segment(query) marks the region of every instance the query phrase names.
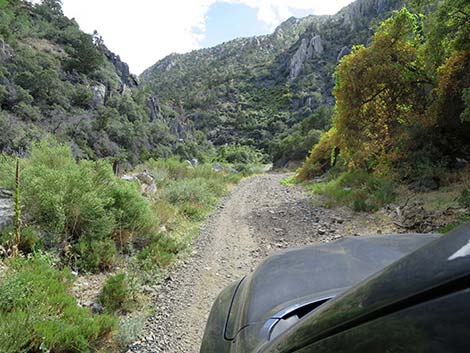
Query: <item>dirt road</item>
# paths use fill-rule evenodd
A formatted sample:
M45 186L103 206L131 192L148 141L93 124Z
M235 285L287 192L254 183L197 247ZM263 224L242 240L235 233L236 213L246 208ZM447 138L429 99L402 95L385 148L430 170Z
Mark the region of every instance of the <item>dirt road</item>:
M154 298L155 306L155 315L149 318L144 331L139 340L130 346L129 352L158 352L187 353L198 352L205 325L212 303L218 294L224 287L253 270L255 266L267 256L284 248L334 240L346 235L353 235L375 233L379 229L383 231L390 231L381 219L363 214L359 216L341 208L333 210L312 206L311 198L299 188L282 186L280 182L287 174L268 174L244 179L221 203L218 209L208 220L193 245L193 254L176 266L160 287Z

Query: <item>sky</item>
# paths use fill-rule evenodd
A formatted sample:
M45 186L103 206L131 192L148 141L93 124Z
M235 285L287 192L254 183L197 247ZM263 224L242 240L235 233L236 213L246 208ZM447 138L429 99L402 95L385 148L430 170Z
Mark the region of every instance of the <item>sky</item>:
M321 15L326 14L333 14L353 0L167 0L63 0L63 10L66 16L74 18L85 32L92 33L95 29L103 37L105 44L125 62L129 64L132 73L139 74L144 70L171 53L184 53L196 49L210 47L235 38L271 33L277 25L291 16L302 17L311 14Z

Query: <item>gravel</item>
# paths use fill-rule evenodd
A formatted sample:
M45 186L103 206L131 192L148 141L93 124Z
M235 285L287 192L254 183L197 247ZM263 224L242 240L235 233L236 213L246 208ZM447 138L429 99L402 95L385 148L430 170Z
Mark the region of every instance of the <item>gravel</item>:
M354 214L346 209L326 209L312 205L312 197L300 188L295 186L287 187L280 184L281 180L290 174L268 173L245 179L221 202L215 213L208 219L192 245L192 254L177 264L162 283L149 286L148 294L153 298L155 314L148 318L139 339L128 347L128 352L160 352L183 353L198 352L204 331L205 324L213 302L223 288L252 271L266 257L285 248L296 247L312 243L333 241L347 235L370 234L380 232L392 232L394 229L387 217L380 215Z

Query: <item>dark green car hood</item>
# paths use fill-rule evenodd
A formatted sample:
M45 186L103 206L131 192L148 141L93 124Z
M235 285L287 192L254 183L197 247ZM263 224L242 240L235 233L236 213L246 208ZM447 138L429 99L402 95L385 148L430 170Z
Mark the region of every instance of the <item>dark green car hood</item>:
M253 349L260 344L270 339L272 329L279 320L293 310L306 305L314 305L341 294L351 287L415 250L435 239L438 235L407 234L407 235L368 236L344 238L335 242L285 251L267 258L254 272L242 280L234 292L225 328L224 339L233 342L231 352L245 352L247 348Z

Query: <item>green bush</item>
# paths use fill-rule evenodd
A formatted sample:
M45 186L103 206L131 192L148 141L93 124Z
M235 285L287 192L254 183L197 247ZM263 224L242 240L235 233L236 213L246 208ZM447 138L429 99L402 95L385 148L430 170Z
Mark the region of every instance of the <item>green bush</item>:
M141 315L125 317L121 322L117 336L117 340L122 344L126 346L134 342L138 339L139 335L145 327L146 319L147 318L145 314L141 314Z
M137 184L124 181L115 177L108 162L83 160L77 163L73 158L69 147L50 141L44 141L33 145L29 158L21 160L21 197L26 222L32 221L43 235L42 239L46 247L63 247L65 243L73 245L78 255L77 263L87 271L108 268L114 263L116 254L114 240L120 241L120 245L134 237L144 237L152 233L154 227L159 223L151 207L150 202L141 195ZM0 162L0 184L12 189L14 181L14 159L3 156Z
M231 145L227 146L223 146L217 149L217 160L221 162L245 164L261 163L263 156L261 152L253 149L248 146L241 145Z
M112 239L93 240L83 236L74 247L74 253L76 254L75 263L78 267L86 271L92 272L96 272L99 270L107 270L111 268L115 265L117 255L117 251L115 243Z
M137 184L117 179L110 189L110 196L112 200L109 208L113 212L117 227L116 226L117 231L124 229L125 230L132 233L148 234L152 229L154 225L158 223L157 215L153 212L147 199L143 198Z
M91 89L90 88L83 85L77 85L72 95L72 104L79 107L86 109L91 107L93 103L93 93Z
M460 205L466 208L470 208L470 188L467 188L462 191L459 197L458 201Z
M22 199L28 215L47 233L45 238L52 246L64 241L77 241L82 235L93 234L100 238L112 233L114 226L114 221L107 209L111 201L110 197L106 193L106 182L112 175L106 175L104 163L83 161L79 163L75 162L68 147L45 141L33 146L29 159L25 161L22 174Z
M364 171L356 171L344 173L337 178L328 182L311 184L308 186L314 193L325 196L327 206L342 205L346 205L356 211L374 211L393 201L395 197L395 186L394 182L388 179L374 176Z
M184 179L190 177L194 171L185 163L183 163L175 159L170 159L164 160L160 159L158 160L151 160L146 163L146 166L156 178L156 182L158 186L164 185L166 183L172 180Z
M132 294L127 281L127 277L125 273L119 273L109 277L106 281L99 296L99 300L107 312L126 311L132 298Z
M116 328L117 321L114 317L107 315L92 315L89 309L79 307L73 297L68 294L72 283L71 276L66 270L59 271L51 267L47 260L39 256L26 259L20 258L9 261L9 270L2 274L0 284L0 347L0 351L5 353L28 352L90 352Z
M185 215L194 220L201 220L204 216L217 202L217 195L214 191L216 183L209 184L205 179L198 178L192 179L177 180L169 184L161 193L161 197L171 203L179 206Z
M159 233L151 238L149 243L142 251L138 253L137 257L141 265L145 269L150 270L156 266L161 267L167 266L173 261L175 257L185 246L185 243L171 236L166 235L162 233Z

